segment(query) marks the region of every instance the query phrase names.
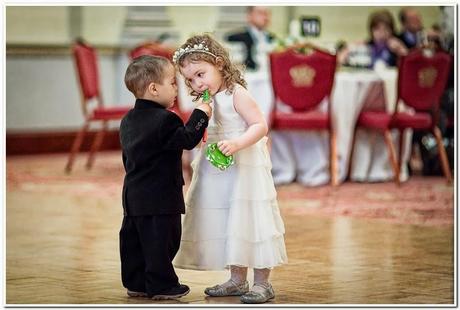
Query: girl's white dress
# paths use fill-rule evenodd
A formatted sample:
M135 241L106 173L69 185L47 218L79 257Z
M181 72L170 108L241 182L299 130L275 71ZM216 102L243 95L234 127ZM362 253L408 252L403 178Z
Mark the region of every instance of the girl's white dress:
M226 170L221 171L210 164L205 157L205 146L202 147L192 163L193 175L190 187L186 197L186 214L184 220L180 249L174 261L174 265L179 268L205 270L223 270L231 265L244 266L251 268L270 268L287 262L287 258L284 240L285 229L278 207L275 188L271 173L271 163L267 147L267 138L265 137L254 144L234 154L235 164ZM232 94L221 91L213 97L213 113L208 125L208 144L241 136L247 129L248 125L234 109Z

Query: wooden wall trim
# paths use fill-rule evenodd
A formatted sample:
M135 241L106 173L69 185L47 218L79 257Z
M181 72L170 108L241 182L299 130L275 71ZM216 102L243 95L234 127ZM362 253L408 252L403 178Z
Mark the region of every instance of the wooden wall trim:
M11 44L6 44L6 55L9 56L67 56L71 54L71 48L72 44L46 44L42 45L28 44L13 44L9 43ZM131 49L127 47L116 46L98 45L92 45L97 51L99 55L111 56L126 53Z
M60 131L47 132L6 132L6 155L22 155L33 154L56 153L65 153L69 152L72 144L77 132ZM111 130L106 132L104 139L101 146L100 150L117 150L121 149L119 141L119 134L118 130ZM96 132L91 131L86 134L80 151L89 151L90 147Z

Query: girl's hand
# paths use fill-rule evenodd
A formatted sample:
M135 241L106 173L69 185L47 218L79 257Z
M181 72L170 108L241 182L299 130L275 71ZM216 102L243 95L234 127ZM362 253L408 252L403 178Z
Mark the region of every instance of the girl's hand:
M212 103L213 102L212 98L208 98L210 99L208 100L207 101L202 98L200 98L198 102L200 104L208 104L208 105Z
M240 148L239 143L234 140L222 140L217 143L217 145L219 149L224 155L228 156L232 155L241 149Z
M196 108L200 110L201 110L207 114L207 115L209 119L212 115L212 109L210 105L208 104L203 103L199 104Z

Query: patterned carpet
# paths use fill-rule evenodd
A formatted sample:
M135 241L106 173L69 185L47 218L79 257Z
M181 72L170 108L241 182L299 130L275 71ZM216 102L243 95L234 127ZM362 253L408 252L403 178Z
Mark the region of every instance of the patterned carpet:
M407 223L421 225L452 225L454 220L454 187L447 185L444 179L440 177L422 177L418 176L411 179L399 187L392 183L345 183L336 188L326 186L310 188L295 184L282 186L277 189L280 207L283 213L298 214L311 214L329 217L336 216L348 216L352 217L383 220L395 223ZM83 196L91 195L99 198L119 196L121 201L121 190L124 173L119 152L105 152L98 155L93 169L89 171L84 168L86 156L81 154L78 158L72 174L68 175L63 172L67 154L6 157L7 193L12 191L37 192L48 194Z

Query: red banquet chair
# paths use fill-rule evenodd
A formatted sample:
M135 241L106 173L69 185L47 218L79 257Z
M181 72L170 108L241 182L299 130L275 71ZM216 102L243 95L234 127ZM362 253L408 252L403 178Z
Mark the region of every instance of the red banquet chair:
M399 173L402 160L402 150L404 143L404 131L409 128L416 130L430 130L434 135L437 142L441 163L445 177L449 183L453 180L449 165L445 148L442 142L442 137L440 129L437 126L439 115L439 108L440 100L446 85L451 64L452 59L450 55L441 51L437 51L418 49L401 58L398 70L398 92L395 111L392 115L381 111L364 111L360 113L357 122L357 127L367 128L373 130L377 130L384 133L395 175L395 183L400 184ZM399 131L399 152L397 161L389 130L396 129ZM398 112L398 103L401 101L414 110L414 113L402 112Z
M143 55L147 55L162 56L171 60L173 55L175 51L172 47L162 44L155 42L148 41L142 43L134 48L129 53L130 58L134 59ZM174 112L181 117L184 122L190 117L191 111L184 111L180 106L178 99L176 99L174 106L170 110Z
M336 56L322 50L311 44L304 44L294 46L284 51L270 54L270 60L272 83L274 93L275 103L279 100L291 107L293 111L289 113L278 111L275 104L271 116L271 129L280 130L299 130L312 131L325 130L330 132L330 166L331 182L334 187L338 184L336 134L331 119L331 103L328 99L328 112L322 112L317 109L321 102L326 98L330 99L336 68ZM296 49L309 49L311 53L305 54L299 53Z
M142 43L138 45L129 52L130 59L134 59L140 56L145 55L151 55L162 56L171 60L174 52L173 48L169 46L155 42L149 41Z
M67 163L65 168L66 172L70 173L74 162L75 156L79 151L85 135L89 129L91 123L102 123L101 129L97 132L91 147L86 165L87 169L91 168L94 162L95 155L100 147L107 129L108 122L114 120L120 120L133 106L105 106L102 97L100 89L97 59L97 54L94 48L79 39L72 47L72 52L80 86L81 96L81 105L85 121L82 127L76 136L70 151ZM95 108L89 109L89 102L92 100L96 100L97 104Z

